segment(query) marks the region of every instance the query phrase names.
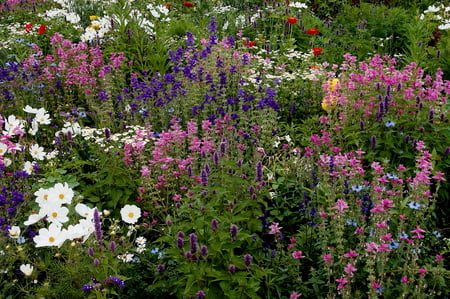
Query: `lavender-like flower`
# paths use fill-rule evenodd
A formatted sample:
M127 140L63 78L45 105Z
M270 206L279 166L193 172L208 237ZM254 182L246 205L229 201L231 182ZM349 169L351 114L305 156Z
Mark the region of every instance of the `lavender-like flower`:
M260 182L261 180L262 182L263 174L263 165L261 161L258 161L256 165L256 181Z
M176 245L177 247L178 248L180 249L184 247L184 240L182 238L178 237L176 241Z
M238 232L238 227L236 225L232 225L230 228L230 235L232 240L234 241L236 240L236 236Z
M198 248L197 237L195 233L193 233L189 235L190 239L190 248L191 248L190 252L193 254L197 252Z
M246 265L247 269L249 269L251 264L253 260L253 258L250 254L246 254L244 257L244 264Z
M371 148L374 149L376 148L377 143L377 139L375 135L373 135L373 137L372 135L370 139L371 143Z
M116 248L116 244L115 241L111 241L110 244L109 248L111 252L115 252Z
M95 208L93 214L93 219L95 231L94 230L94 235L100 246L103 238L103 234L100 220L100 216L97 208Z
M211 222L211 228L213 232L214 230L214 232L218 230L218 220L216 219L212 219Z
M230 273L235 273L236 272L236 268L235 265L229 265L228 270Z
M206 298L206 295L204 291L200 290L199 290L196 295L198 299L202 299Z
M202 245L200 248L200 254L205 257L206 256L208 255L208 249L206 245Z

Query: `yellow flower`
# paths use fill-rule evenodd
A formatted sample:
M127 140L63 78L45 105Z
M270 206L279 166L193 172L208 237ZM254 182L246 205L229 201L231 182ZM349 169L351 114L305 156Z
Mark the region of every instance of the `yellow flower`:
M90 25L89 27L97 31L100 29L100 25L96 24L92 24L94 25Z
M327 86L327 91L328 95L323 99L321 105L323 110L329 112L334 109L335 109L337 103L337 97L333 93L337 91L339 82L339 80L335 78L336 79L328 80L326 84Z
M94 15L89 17L91 21L99 19L98 18L98 17Z

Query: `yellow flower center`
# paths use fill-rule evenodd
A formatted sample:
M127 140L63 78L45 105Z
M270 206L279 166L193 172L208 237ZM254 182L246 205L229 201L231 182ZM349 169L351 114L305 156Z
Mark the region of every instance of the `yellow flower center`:
M54 242L55 240L56 239L52 236L50 236L48 240L50 242Z
M52 218L53 216L54 218L58 216L58 213L57 212L53 212L52 214Z
M64 199L64 194L59 194L59 199L62 199L60 200Z
M44 200L48 200L48 194L46 194L43 196Z
M130 212L129 211L128 216L129 218L133 218L134 217L134 213Z

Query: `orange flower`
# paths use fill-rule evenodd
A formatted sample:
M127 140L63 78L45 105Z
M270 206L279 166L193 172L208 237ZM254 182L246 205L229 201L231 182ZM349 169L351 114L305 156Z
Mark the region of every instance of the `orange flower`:
M189 8L194 7L194 4L190 2L184 2L183 5L184 6Z
M308 29L306 32L307 34L312 35L317 35L319 34L319 30L315 28L311 28L313 29Z
M45 25L41 25L38 30L38 34L43 35L41 34L45 34L46 30L46 26Z
M321 48L313 48L312 51L313 55L318 55L322 53L323 49Z
M172 5L168 3L164 3L163 5L169 10L171 10L172 6Z
M287 22L290 24L294 24L297 23L298 19L293 17L289 17L291 18L287 18Z

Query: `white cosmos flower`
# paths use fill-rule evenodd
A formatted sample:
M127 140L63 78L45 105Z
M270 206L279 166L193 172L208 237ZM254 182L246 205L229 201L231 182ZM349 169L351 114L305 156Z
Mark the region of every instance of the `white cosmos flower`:
M56 223L60 225L63 223L67 222L69 219L67 216L69 212L68 208L60 206L58 203L54 203L56 204L49 204L42 208L41 211L47 216L47 220L52 223Z
M42 210L37 214L30 214L30 215L26 221L25 220L24 225L29 226L36 223L40 220L46 216L45 214L41 212Z
M19 226L12 226L8 231L10 237L16 239L20 236L21 230Z
M34 267L32 265L28 264L22 264L20 267L21 272L25 274L25 276L30 276L32 273L34 269Z
M70 204L74 195L74 194L73 190L69 187L67 183L61 184L63 183L57 183L51 190L49 197L50 201L57 201L61 203L59 204Z
M3 156L6 152L7 154L8 148L7 144L3 143L0 143L0 156Z
M46 206L51 203L55 204L58 203L60 204L60 201L58 201L55 199L53 199L53 202L51 202L50 195L52 192L52 188L47 189L41 188L34 193L34 194L36 197L35 202L42 208Z
M120 210L121 216L123 221L129 224L135 224L140 217L141 216L141 212L140 208L134 205L126 205Z
M82 203L78 203L75 207L75 211L81 216L87 219L92 219L93 217L93 215L94 209L93 209Z
M24 110L25 112L34 114L38 113L39 109L34 108L28 105L27 104L25 108L23 108L23 112Z
M36 165L36 162L25 161L24 165L22 170L26 172L29 176L30 175L32 174L34 170L34 166Z
M78 224L74 225L69 225L67 229L67 238L70 240L82 238L84 243L88 238L95 230L94 223L90 220L85 219L81 219Z
M66 230L62 230L60 226L59 225L55 223L51 223L48 228L41 228L39 231L38 235L36 235L33 239L36 244L36 247L40 247L53 246L61 247L61 246L67 238L67 232Z
M50 116L46 110L42 108L41 107L33 120L40 124L50 124L51 122Z
M17 135L19 131L22 131L23 133L23 129L25 122L26 121L17 118L13 115L9 115L4 124L5 128L5 131L3 131L3 134L13 136L13 135Z
M44 148L40 146L37 144L33 144L29 149L29 151L31 155L34 159L40 160L44 160L45 158L46 153L44 152Z

